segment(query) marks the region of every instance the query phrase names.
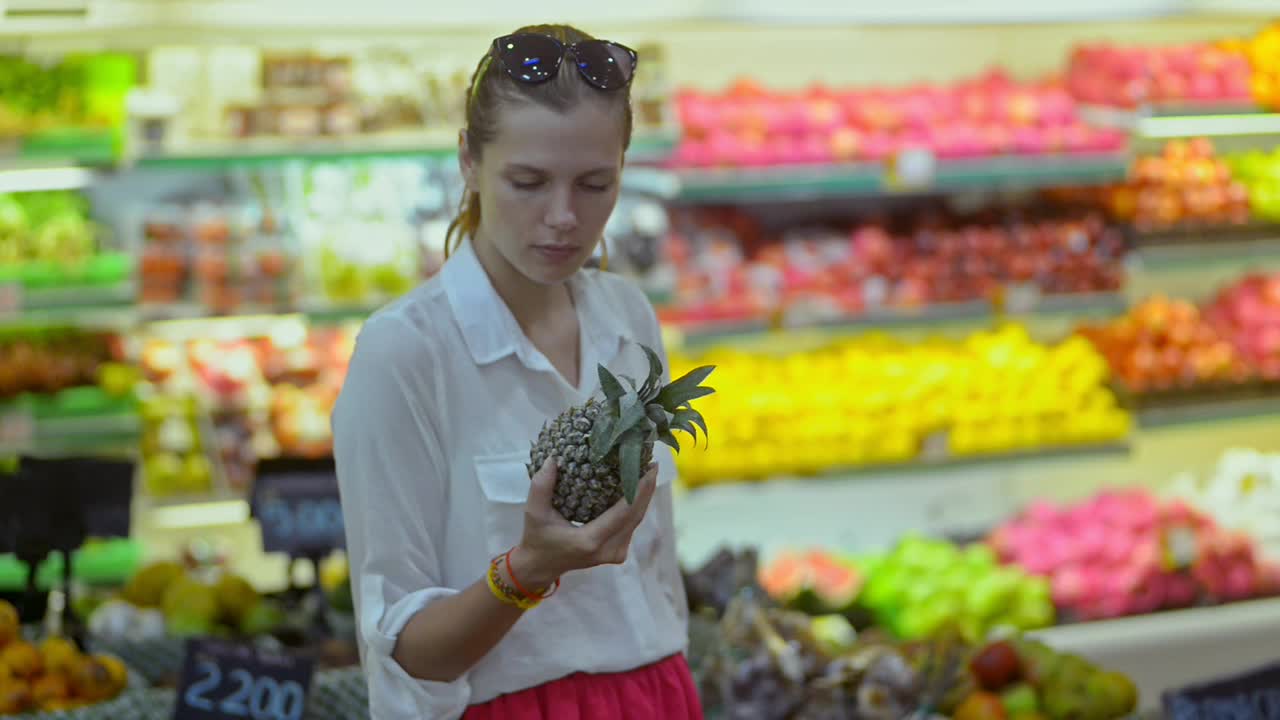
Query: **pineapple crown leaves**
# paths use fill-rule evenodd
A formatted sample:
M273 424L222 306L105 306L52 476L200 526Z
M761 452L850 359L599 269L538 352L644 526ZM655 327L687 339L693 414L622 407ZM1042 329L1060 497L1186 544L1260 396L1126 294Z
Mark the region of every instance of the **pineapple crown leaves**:
M625 376L629 389L603 365L597 367L602 390L605 396L605 412L596 417L589 439L590 459L600 463L616 447L619 453L619 465L624 493L629 502L633 501L640 474L639 462L644 443L652 437L679 452L680 446L672 430L681 430L691 435L696 446L698 427L708 436L707 426L701 414L692 408L691 401L716 392L713 388L700 385L713 371L715 366L700 366L665 386L661 385L663 366L657 353L641 344L649 365L649 374L638 388L634 379Z

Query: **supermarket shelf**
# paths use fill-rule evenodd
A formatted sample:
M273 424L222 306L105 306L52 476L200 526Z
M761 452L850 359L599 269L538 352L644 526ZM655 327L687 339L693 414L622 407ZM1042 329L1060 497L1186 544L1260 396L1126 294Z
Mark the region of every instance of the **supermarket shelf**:
M1158 707L1163 692L1254 668L1276 660L1276 648L1280 646L1280 599L1262 600L1048 628L1031 634L1060 650L1078 653L1104 666L1130 675L1140 689L1141 707L1146 710Z
M1107 153L1090 155L1012 156L967 160L945 160L937 162L926 180L906 186L898 186L880 165L872 163L838 165L755 168L680 169L672 171L679 183L678 200L687 203L805 200L820 198L985 189L1025 188L1096 184L1124 179L1129 160L1126 154Z
M46 326L68 324L84 327L124 327L133 324L135 316L133 302L136 292L133 281L108 285L16 289L10 285L4 302L0 302L0 326Z
M116 412L110 414L29 419L29 429L16 435L10 433L0 441L0 455L24 454L47 455L64 455L74 453L128 453L136 450L141 427L139 417L133 412Z
M438 128L430 130L383 133L336 138L295 138L261 137L191 142L160 151L144 151L127 164L146 169L220 170L232 166L272 164L297 160L368 159L389 158L423 158L452 159L456 154L458 139L456 128ZM678 141L678 131L637 132L628 154L629 160L639 163L657 161L667 156Z
M1224 420L1280 415L1280 382L1258 382L1236 385L1221 386L1124 396L1126 403L1135 408L1139 425L1146 428L1195 423L1212 423Z
M706 323L687 326L671 323L664 326L671 347L701 347L717 344L767 344L773 339L785 337L789 345L803 335L812 334L820 339L875 330L931 332L941 330L964 332L991 326L1002 320L1016 321L1027 325L1033 335L1055 340L1076 320L1086 317L1110 317L1125 312L1130 305L1124 293L1091 293L1076 295L1048 295L1036 297L1020 308L1008 307L1004 313L997 313L989 302L980 300L934 304L914 309L908 308L871 311L853 316L837 316L792 312L779 319L752 319Z

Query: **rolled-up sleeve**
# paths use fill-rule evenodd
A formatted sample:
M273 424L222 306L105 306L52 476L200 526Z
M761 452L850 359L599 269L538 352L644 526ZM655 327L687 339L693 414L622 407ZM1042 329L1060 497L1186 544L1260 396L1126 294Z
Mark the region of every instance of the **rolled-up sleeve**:
M361 654L369 690L371 716L376 720L452 719L462 716L471 695L466 676L450 683L424 681L413 678L391 657L399 634L413 616L434 601L459 591L443 586L439 549L443 547L448 486L439 418L448 416L441 372L427 342L394 316L370 319L359 334L342 389L332 414L334 453L340 489Z

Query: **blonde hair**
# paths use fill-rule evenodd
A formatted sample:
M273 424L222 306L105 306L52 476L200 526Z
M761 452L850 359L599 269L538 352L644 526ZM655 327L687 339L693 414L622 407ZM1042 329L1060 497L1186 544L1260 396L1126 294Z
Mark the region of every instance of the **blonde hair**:
M499 112L504 103L519 101L533 102L563 112L580 100L585 92L595 92L623 106L623 147L625 152L631 139L633 120L629 88L601 93L588 85L569 64L564 64L554 78L538 85L513 81L500 71L490 72L492 63L491 50L487 50L473 74L466 101L466 132L467 149L473 160L479 160L484 148L496 135ZM445 241L446 257L461 244L464 237L474 237L481 221L481 208L478 193L465 190L457 213L447 229ZM566 45L596 38L570 25L551 24L526 26L518 29L515 33L536 33L553 37ZM608 268L607 243L601 238L602 267Z

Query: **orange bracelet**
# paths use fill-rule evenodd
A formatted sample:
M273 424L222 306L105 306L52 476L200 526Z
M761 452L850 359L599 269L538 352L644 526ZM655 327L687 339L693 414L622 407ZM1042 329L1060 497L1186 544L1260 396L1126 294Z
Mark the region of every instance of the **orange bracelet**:
M505 555L505 563L508 574L518 591L526 597L535 599L541 601L553 595L560 585L560 581L557 577L554 582L550 587L550 592L537 593L533 593L525 589L514 573L511 563L511 556L517 546L513 546Z

